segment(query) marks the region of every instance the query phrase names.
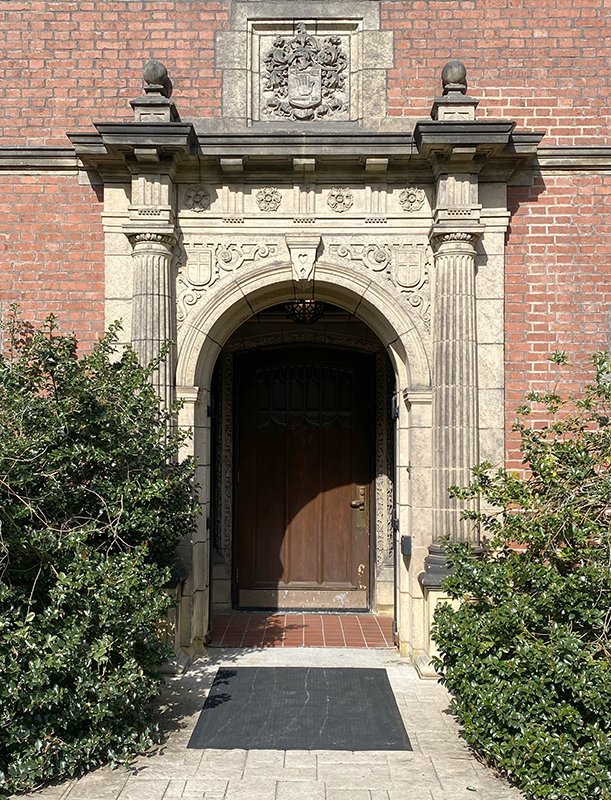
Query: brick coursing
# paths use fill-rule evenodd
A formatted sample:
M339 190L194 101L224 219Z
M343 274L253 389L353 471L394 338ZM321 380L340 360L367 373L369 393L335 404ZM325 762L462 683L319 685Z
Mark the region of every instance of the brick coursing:
M192 0L98 2L82 0L11 1L0 5L0 74L3 96L0 106L0 144L5 145L68 145L66 131L91 129L92 121L127 121L133 118L128 100L141 94L142 64L152 56L167 64L174 86L174 96L183 119L221 116L223 76L215 64L215 34L229 26L230 3ZM395 32L395 66L388 71L388 114L397 117L428 117L433 97L440 92L440 69L449 57L458 57L467 64L471 94L480 99L478 118L515 119L519 127L544 130L544 146L610 144L609 79L609 10L601 0L388 0L379 3L381 28ZM526 390L547 387L551 372L547 354L558 346L578 360L608 343L611 290L609 220L610 178L591 172L540 175L531 188L510 188L511 225L507 237L506 298L506 398L508 431ZM4 175L0 177L0 299L4 305L19 300L26 314L40 318L53 311L88 344L103 330L104 273L100 191L78 183L76 175ZM515 436L508 434L507 453L510 463L518 464Z
M175 87L175 98L185 119L221 115L222 75L215 65L215 35L229 25L230 3L181 0L87 2L82 0L6 2L0 8L0 75L4 97L0 110L0 133L4 144L66 144L65 131L87 127L97 119L130 119L129 99L139 94L142 65L151 56L166 63ZM420 0L413 2L380 2L381 27L395 31L395 67L388 72L388 111L393 116L427 117L433 95L440 90L440 69L449 57L460 57L468 67L471 92L481 100L479 116L513 118L522 126L547 130L547 143L580 144L599 137L609 141L611 128L608 95L610 17L606 3L595 0ZM273 2L268 4L273 17Z
M4 145L68 145L65 132L90 127L93 121L108 120L127 121L134 118L128 101L141 94L143 65L150 58L156 58L168 66L181 111L187 117L219 116L221 107L221 75L214 61L215 34L228 24L228 3L178 1L166 2L104 2L75 0L31 2L27 1L0 4L0 78L3 88L3 99L0 109L0 136Z
M590 356L594 351L610 348L611 272L611 177L587 173L555 174L546 173L529 188L510 188L509 202L512 218L507 238L505 284L505 340L507 456L509 462L517 467L520 463L516 436L509 431L526 392L549 390L560 376L562 391L576 391L585 378ZM573 366L571 370L560 370L548 360L548 355L556 349L565 350Z
M598 0L417 0L413 2L382 2L381 7L382 24L395 32L395 68L388 72L389 114L399 116L427 116L430 110L431 91L439 87L440 68L451 57L461 59L468 68L469 92L480 100L478 117L514 119L519 126L546 131L545 144L586 145L594 138L610 141L611 123L608 98L609 52L611 25L608 6Z
M104 248L101 215L101 189L79 185L76 175L1 175L0 180L0 300L5 315L12 303L19 303L25 318L40 321L51 313L57 314L62 328L76 333L83 346L87 347L102 333L104 325Z

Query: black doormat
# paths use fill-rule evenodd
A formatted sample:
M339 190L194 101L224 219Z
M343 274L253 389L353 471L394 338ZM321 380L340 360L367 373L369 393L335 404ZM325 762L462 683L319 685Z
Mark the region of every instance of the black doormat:
M189 742L188 748L298 750L412 750L385 669L315 668L279 668L225 668L219 669Z

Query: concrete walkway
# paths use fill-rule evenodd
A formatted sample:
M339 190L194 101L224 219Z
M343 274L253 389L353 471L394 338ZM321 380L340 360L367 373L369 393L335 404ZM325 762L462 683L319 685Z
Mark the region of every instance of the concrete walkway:
M459 738L457 725L447 711L449 695L436 682L419 680L413 667L389 649L372 650L300 648L292 649L273 648L252 650L212 649L210 658L194 664L185 675L168 680L163 693L162 728L168 737L156 752L135 761L130 770L102 768L76 781L70 781L27 796L41 800L186 800L214 798L222 800L519 800L523 796L476 761ZM225 666L288 666L385 668L413 747L413 752L188 750L186 746L218 667Z

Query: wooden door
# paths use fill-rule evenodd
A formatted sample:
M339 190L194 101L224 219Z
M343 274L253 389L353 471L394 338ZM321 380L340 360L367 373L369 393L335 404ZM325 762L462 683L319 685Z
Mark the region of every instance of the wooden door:
M372 418L373 358L367 355L317 347L294 347L236 356L238 399L238 449L236 485L237 602L240 607L277 608L366 609L369 605L370 554L369 549Z

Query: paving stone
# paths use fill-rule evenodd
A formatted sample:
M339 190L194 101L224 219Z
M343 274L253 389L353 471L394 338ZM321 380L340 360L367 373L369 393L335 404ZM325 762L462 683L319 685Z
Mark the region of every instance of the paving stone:
M356 764L351 765L347 768L341 764L318 764L318 779L326 782L328 786L336 786L340 788L358 787L362 789L379 788L388 789L391 783L390 770L386 764L376 765L366 765L360 766Z
M185 783L185 791L193 793L198 791L202 793L211 791L220 792L225 792L228 784L228 780L216 779L212 780L200 779L188 779Z
M265 777L270 780L283 781L316 781L317 777L317 770L315 765L300 767L295 767L287 768L261 764L256 766L247 766L244 771L243 776L244 780L252 778Z
M317 763L317 755L316 751L296 750L286 751L284 755L284 764L285 768L300 767L313 767L316 771Z
M285 751L265 750L252 750L248 752L245 764L246 769L265 767L284 767L285 755Z
M276 788L276 782L260 778L261 779L239 780L230 780L227 789L225 796L226 800L275 800Z
M388 791L389 800L433 800L434 795L431 790L424 787L413 786L412 788L407 790L404 788L394 787ZM454 798L444 798L444 800L454 800ZM435 800L439 800L438 799L435 795Z
M169 784L168 780L150 780L142 778L134 778L129 780L119 795L118 800L162 800L163 797Z
M165 793L163 796L163 800L174 800L183 797L183 795L187 782L188 781L176 779L170 781Z
M326 785L326 800L371 800L371 795L369 790L360 788L340 788Z
M118 800L121 793L122 788L90 785L84 785L76 784L65 796L66 800Z
M458 723L447 713L448 694L439 683L419 681L414 668L390 651L337 649L267 649L210 651L210 657L193 665L185 675L170 680L163 689L174 720L178 706L184 713L181 730L173 731L159 750L138 758L132 770L102 768L77 781L68 782L31 794L32 800L210 800L523 800L521 793L476 761L458 734ZM186 747L206 694L219 666L315 666L374 667L386 669L413 746L414 751L299 751L191 750Z
M313 781L301 782L288 782L281 781L277 782L276 800L326 800L325 793L325 784Z
M71 781L57 786L50 786L43 790L30 793L11 796L10 800L39 800L44 797L44 800L63 800L67 795L75 782Z

